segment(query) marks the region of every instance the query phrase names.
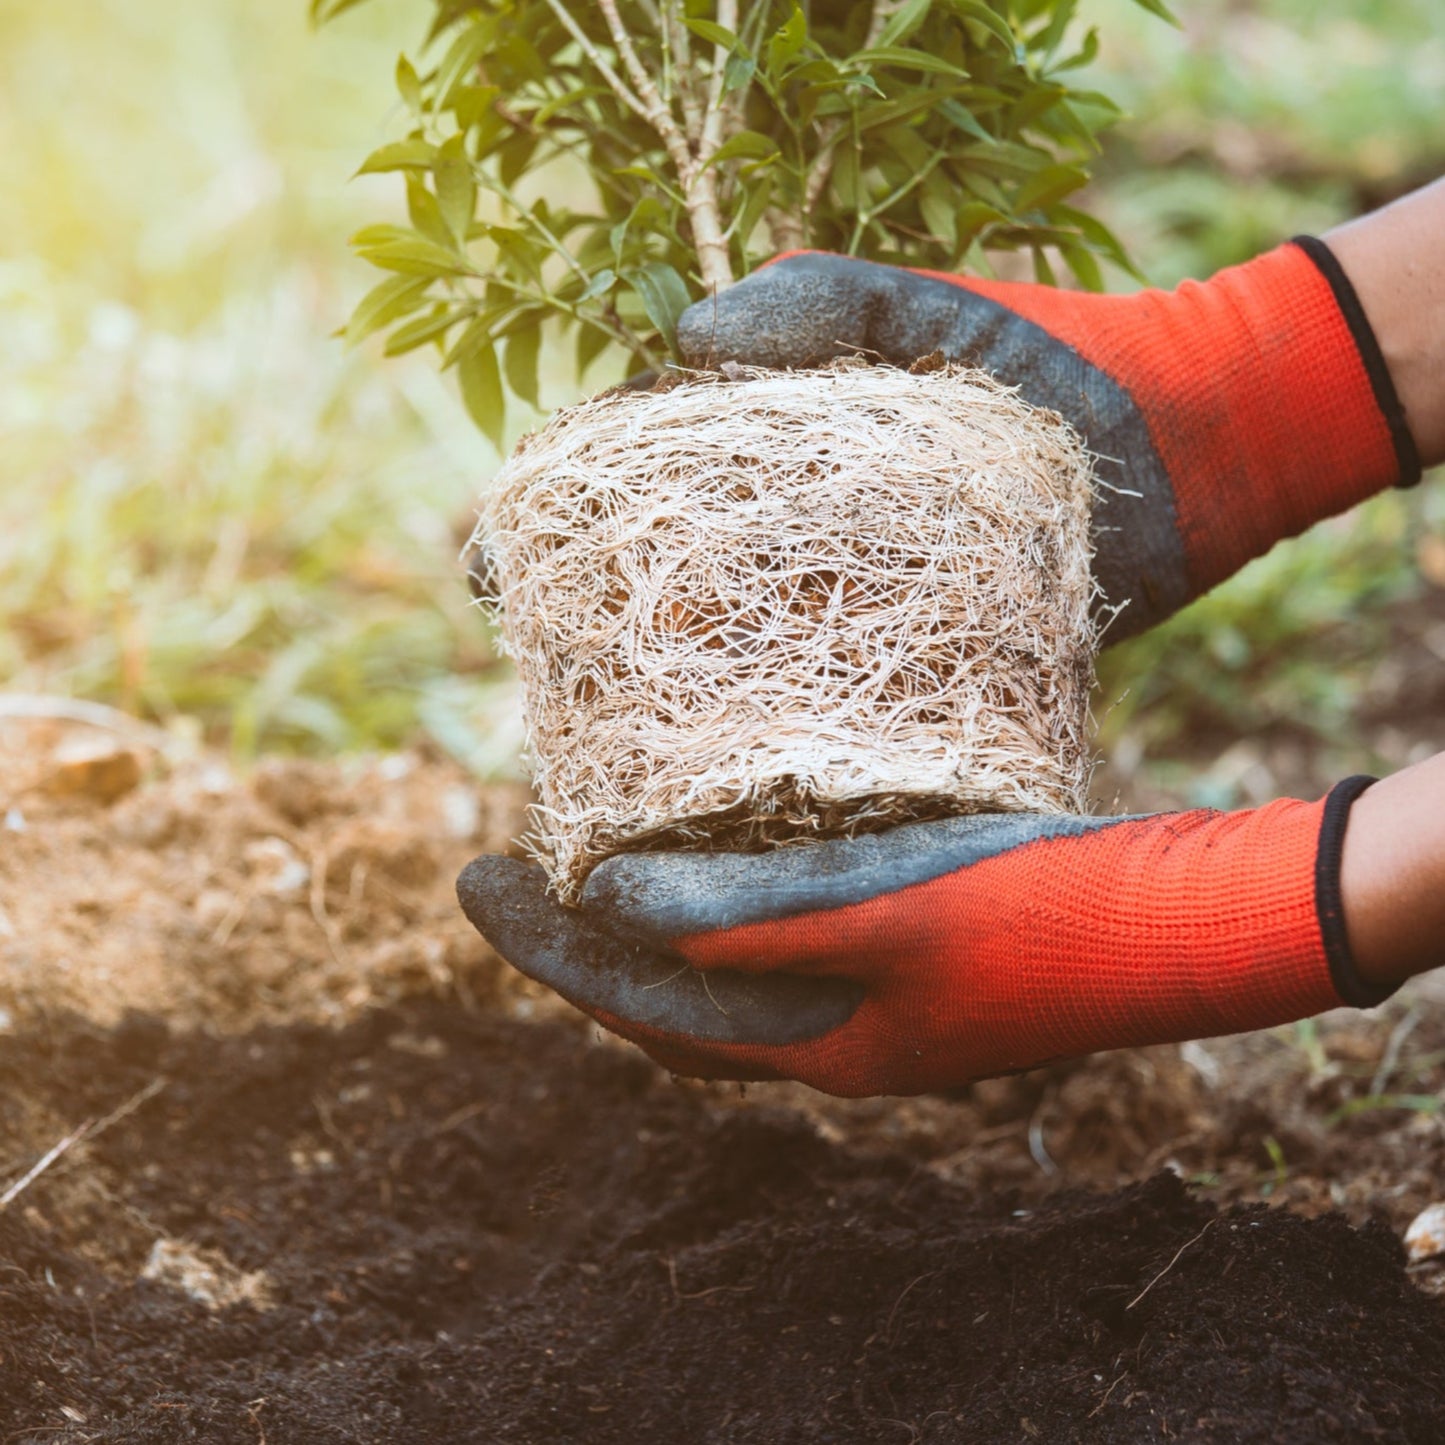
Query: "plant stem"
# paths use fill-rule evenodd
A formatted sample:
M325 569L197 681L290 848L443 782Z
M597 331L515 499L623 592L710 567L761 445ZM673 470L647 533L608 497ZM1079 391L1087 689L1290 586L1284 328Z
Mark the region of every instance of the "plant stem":
M597 0L622 63L642 104L642 114L662 141L685 188L695 164L695 160L675 117L663 99L653 79L642 64L630 37L620 17L615 0Z
M723 117L721 112L722 68L727 61L724 47L715 47L713 77L696 154L641 61L617 9L616 0L596 0L623 65L643 108L641 113L662 140L682 187L702 279L708 290L714 294L732 284L730 257L719 214L716 171L708 164L722 142ZM726 24L725 15L731 14L732 28L736 26L736 0L718 0L719 24Z
M927 164L875 205L858 213L847 254L856 255L867 228L875 219L884 214L926 179L944 157L940 153L934 155Z
M728 109L724 101L725 72L729 54L725 46L715 45L701 140L698 149L699 169L689 189L689 215L704 284L713 295L728 288L734 281L729 248L721 222L717 185L717 171L710 163L724 142ZM736 36L738 26L738 0L718 0L715 22Z
M629 109L643 119L648 119L647 111L643 103L616 73L559 0L547 0L548 5L560 22L610 87Z
M679 13L679 0L662 0L663 7L661 35L663 45L671 58L685 130L690 145L695 147L702 141L703 111L700 105L692 65L691 47L688 33Z

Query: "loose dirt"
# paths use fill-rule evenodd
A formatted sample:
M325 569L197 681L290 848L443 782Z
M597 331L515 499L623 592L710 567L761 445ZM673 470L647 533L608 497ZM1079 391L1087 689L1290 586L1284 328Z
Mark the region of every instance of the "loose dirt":
M922 1100L834 1102L789 1085L738 1089L677 1083L508 971L458 918L450 883L462 861L516 833L523 799L511 788L479 792L445 762L419 756L330 765L272 762L252 773L139 748L133 784L114 801L56 782L65 730L11 726L0 755L0 1160L0 1340L0 1442L549 1442L1436 1441L1445 1412L1445 1310L1433 1265L1407 1265L1398 1237L1445 1176L1445 1132L1434 1106L1445 1054L1437 991L1425 982L1374 1016L1334 1015L1312 1028L1110 1055Z

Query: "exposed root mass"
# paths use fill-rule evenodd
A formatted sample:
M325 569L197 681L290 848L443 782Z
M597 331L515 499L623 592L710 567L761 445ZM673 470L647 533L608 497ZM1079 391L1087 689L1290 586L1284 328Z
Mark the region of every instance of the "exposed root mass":
M478 533L495 569L505 642L520 674L539 799L531 844L569 901L594 863L626 848L704 845L751 849L968 811L1083 810L1088 776L1087 713L1095 650L1088 534L1091 470L1080 441L1058 416L1029 406L981 371L952 366L924 374L846 362L824 372L693 374L665 390L612 392L561 413L512 456L485 502Z

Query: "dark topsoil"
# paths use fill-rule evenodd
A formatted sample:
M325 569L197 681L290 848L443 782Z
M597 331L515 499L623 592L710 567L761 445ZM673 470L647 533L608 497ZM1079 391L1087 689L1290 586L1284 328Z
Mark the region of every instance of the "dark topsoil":
M739 1107L673 1084L635 1055L590 1044L580 1027L492 1018L433 1001L380 1010L343 1029L269 1026L238 1037L179 1036L137 1017L111 1032L52 1019L44 1030L10 1035L0 1058L0 1097L41 1093L68 1118L100 1117L160 1075L166 1087L85 1146L87 1188L71 1187L65 1158L0 1213L0 1441L265 1442L275 1445L362 1441L694 1442L1437 1441L1445 1437L1445 1305L1411 1287L1392 1231L1253 1205L1218 1211L1167 1173L1112 1194L1063 1193L1041 1203L949 1184L900 1149L868 1152L829 1142L797 1112ZM157 1234L265 1276L262 1303L213 1309L139 1272Z

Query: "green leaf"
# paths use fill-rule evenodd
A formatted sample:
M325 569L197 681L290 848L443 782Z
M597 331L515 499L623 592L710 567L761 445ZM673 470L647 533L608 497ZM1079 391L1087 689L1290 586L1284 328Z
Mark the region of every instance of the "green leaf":
M372 288L356 306L346 324L343 335L348 345L355 345L377 330L389 325L423 305L432 282L429 277L392 276Z
M328 23L361 4L364 0L312 0L310 10L313 21L322 24Z
M395 81L399 94L410 112L415 116L420 116L423 106L421 83L415 68L406 56L402 55L398 59L395 71Z
M920 25L932 7L933 0L905 0L887 21L879 36L878 43L881 47L890 47L907 39Z
M746 254L752 234L772 201L776 182L771 176L761 176L752 184L745 203L735 215L729 233L730 239L735 238ZM805 217L805 233L808 221Z
M419 318L399 328L387 338L384 348L384 355L391 356L403 354L441 336L460 320L460 313L444 303L433 315Z
M947 93L946 89L925 89L903 94L896 98L865 106L857 112L856 128L864 132L936 109ZM991 145L997 142L985 130L982 134ZM960 85L957 89L961 91L968 88Z
M713 21L700 18L689 18L684 21L687 28L698 36L734 53L747 54L738 37L734 32Z
M416 230L438 245L452 250L456 243L456 237L442 214L437 198L421 177L408 171L405 178L409 218Z
M947 74L959 78L968 78L967 71L945 60L921 50L901 47L881 47L860 52L851 58L857 66L877 66L903 68L929 73Z
M756 131L745 130L736 134L719 147L709 164L719 164L740 157L747 157L759 159L770 159L779 154L779 147L774 140Z
M318 25L327 23L360 4L363 0L312 0L309 9L311 22Z
M459 131L472 137L473 154L479 159L486 155L499 139L511 133L511 128L491 108L500 94L500 88L494 85L460 84L452 90L451 109Z
M1076 0L1053 0L1053 11L1049 24L1029 41L1030 48L1039 50L1046 56L1051 56L1062 42L1066 29L1073 18L1076 8Z
M951 188L936 172L929 177L919 198L920 213L930 233L952 248L956 238L957 215Z
M599 356L606 350L612 339L606 331L596 326L584 324L579 329L576 347L577 384L581 384L587 371Z
M807 44L808 34L806 17L800 6L794 4L789 18L769 40L766 51L766 67L770 77L779 78Z
M997 138L984 128L969 109L955 98L946 98L939 101L937 107L940 114L958 129L990 145Z
M962 19L973 21L1000 41L1011 55L1016 49L1016 39L1007 22L1001 17L983 0L947 0L949 7ZM1139 4L1146 0L1138 0Z
M1166 6L1159 0L1135 0L1135 3L1145 10L1161 18L1177 28L1182 28L1180 22Z
M1042 248L1035 245L1032 249L1032 255L1035 278L1039 283L1051 286L1057 286L1057 278Z
M724 70L723 95L727 96L745 89L751 82L756 72L757 62L752 56L735 53L729 57Z
M537 241L531 232L517 228L495 225L486 225L483 232L498 248L500 260L515 274L519 274L539 287L542 283L542 263L546 254L542 244Z
M619 266L623 265L625 247L630 230L636 228L645 232L659 227L665 215L665 209L656 196L644 195L637 201L628 214L611 229L610 238L614 259Z
M415 232L410 228L388 223L380 223L361 228L350 236L348 242L354 249L379 245L394 241L408 240L414 238Z
M439 277L460 274L466 270L455 253L420 236L409 240L391 241L379 245L358 247L362 256L373 264L383 268L413 275Z
M451 368L492 343L492 329L505 307L494 307L472 319L443 359L443 370Z
M511 187L524 175L532 161L538 147L538 137L526 132L519 132L502 144L497 153L497 169L499 178L504 186Z
M1099 48L1099 39L1097 27L1090 27L1078 52L1053 66L1050 73L1056 74L1091 64L1097 56Z
M433 107L437 112L447 109L455 86L475 68L495 36L496 26L494 17L483 17L474 20L457 36L438 67L433 93Z
M1060 252L1078 280L1086 289L1096 292L1104 290L1104 282L1096 259L1092 253L1082 246L1060 243Z
M456 366L463 402L473 421L501 453L504 447L505 407L502 383L494 347L488 343L462 358Z
M578 298L579 303L589 301L607 293L616 282L617 278L615 271L610 268L604 268L593 276Z
M408 169L430 167L436 155L436 148L425 140L415 138L384 145L371 153L357 171L356 175L390 172Z
M969 241L989 226L1007 222L1009 218L1003 211L982 201L967 201L958 207L955 218L956 235L959 242Z
M1014 198L1015 207L1021 211L1037 208L1045 208L1088 183L1088 174L1077 165L1050 164L1044 166L1019 186Z
M540 316L528 319L527 324L507 341L504 359L505 377L512 392L535 409L541 409L538 394L538 362L541 333Z
M475 211L476 183L471 164L466 154L464 137L458 134L446 141L437 153L433 170L439 212L451 236L459 242L464 242Z
M557 115L595 96L606 96L612 94L607 87L589 84L575 87L560 95L554 97L539 107L532 118L533 124L539 127L544 126Z
M692 302L685 282L673 267L661 262L651 262L645 266L625 273L623 279L631 285L640 298L647 316L662 336L670 352L676 355L676 321Z
M1122 243L1106 225L1095 217L1066 205L1060 205L1053 208L1051 213L1054 218L1074 227L1094 249L1141 283L1147 281L1146 277L1129 257Z

